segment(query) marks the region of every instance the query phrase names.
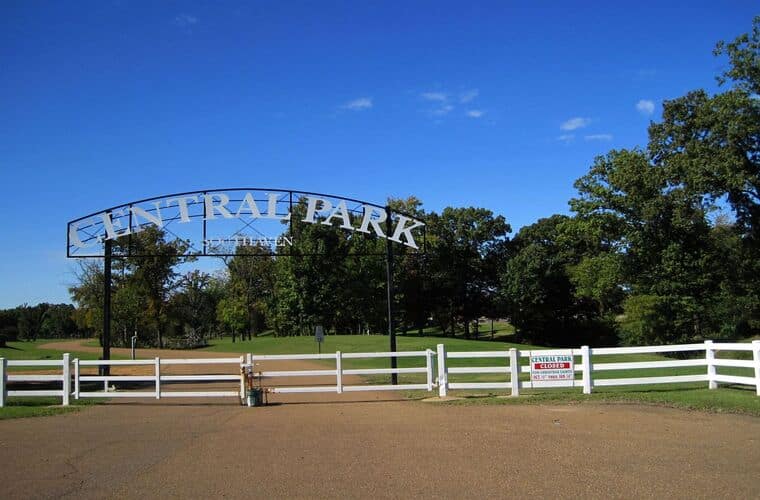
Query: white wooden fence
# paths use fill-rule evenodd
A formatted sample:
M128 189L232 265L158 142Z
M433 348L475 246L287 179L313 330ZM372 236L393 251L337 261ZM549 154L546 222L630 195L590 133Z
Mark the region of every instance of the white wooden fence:
M662 346L563 349L479 351L448 352L443 344L437 345L437 352L431 350L399 352L341 353L277 355L248 354L240 357L196 359L92 360L71 359L68 353L62 355L62 360L8 360L0 357L0 407L6 404L7 397L20 396L26 397L47 396L61 397L63 406L70 404L70 398L95 398L236 397L243 401L245 394L245 368L250 367L270 393L344 392L363 391L415 390L432 391L437 386L439 396L446 396L450 390L494 389L511 391L512 396L519 396L521 389L577 387L590 394L594 387L707 382L709 389L716 389L719 383L754 386L760 397L760 341L745 343L706 343ZM534 355L569 355L580 360L572 366L576 377L568 381L521 380L521 375L530 373L530 366L519 361ZM422 358L425 363L415 367L395 368L369 368L347 369L342 366L345 359L392 358ZM605 371L667 369L705 366L704 373L687 375L651 376L609 378L598 376ZM344 383L344 376L388 375L392 373L425 375L425 382L400 384ZM704 355L687 359L672 359L652 361L601 362L603 356L629 354L656 354L703 351ZM262 361L269 367L279 361L295 361L299 360L334 360L334 367L309 370L256 370ZM82 368L106 366L152 366L151 375L93 375L82 373ZM167 384L180 382L202 383L239 382L239 390L198 391L167 390ZM185 374L167 374L163 368L177 365L220 365L230 369L229 373ZM8 382L61 383L59 390L8 390ZM8 373L8 367L61 368L61 374L27 374L23 372ZM504 376L502 380L483 382L451 381L464 374L476 375L487 374ZM492 366L450 366L449 360L485 359L494 359ZM329 377L325 383L311 381L309 385L285 385L280 380L301 377ZM753 377L717 373L719 367L746 368L755 370ZM119 383L149 383L148 390L111 390L110 386ZM721 352L752 352L752 359L722 359L716 355ZM104 384L102 390L82 390L83 384L92 389L93 382Z
M707 382L710 389L716 389L719 383L756 386L756 394L760 397L760 340L749 343L716 343L706 340L704 343L675 345L603 348L592 348L585 346L578 349L551 349L465 352L447 352L444 345L438 344L437 360L486 358L505 360L505 364L492 366L448 367L446 362L438 362L438 377L437 381L439 396L446 396L449 390L486 389L510 389L513 396L518 396L521 388L581 387L584 394L592 394L593 387ZM542 381L520 380L520 373L531 373L530 365L520 363L520 358L530 358L533 354L548 355L569 355L581 361L574 364L574 371L581 376L569 381ZM643 370L688 367L705 366L705 373L690 375L648 376L617 378L600 377L597 373L620 370ZM704 351L704 356L681 360L673 359L653 361L613 362L599 362L597 358L609 355L638 354L659 354L690 351ZM450 381L450 374L505 374L504 380L496 382L462 382ZM754 369L754 377L721 374L717 373L718 367L733 367ZM752 360L722 359L715 355L720 352L738 352L752 352Z
M423 390L432 391L434 386L433 374L435 352L429 349L424 351L388 352L353 353L343 353L339 351L335 353L314 354L278 355L259 355L247 354L246 359L246 364L253 367L256 374L263 382L269 379L287 377L334 377L336 383L304 386L285 386L268 388L269 392L280 393L333 392L337 393L361 391L416 390ZM343 368L343 360L350 359L391 358L424 358L425 362L424 366L405 368L377 368L347 369ZM394 374L426 374L426 383L388 385L384 384L344 384L343 375L364 376ZM254 366L261 362L286 361L292 360L334 360L335 364L334 368L315 370L300 370L296 371L278 370L257 371Z
M244 384L240 369L244 362L245 357L193 359L156 358L152 359L122 360L88 360L70 359L70 353L64 353L61 360L8 360L0 357L0 407L4 406L9 396L37 397L52 396L62 397L62 405L69 405L71 395L76 399L85 398L142 398L193 397L244 397ZM167 390L161 383L177 383L180 382L214 383L223 382L235 382L240 384L239 390L213 391L197 391ZM151 367L151 375L91 375L82 373L82 368L113 366ZM228 367L233 366L229 373L187 374L172 374L162 373L163 368L179 365L219 365ZM53 390L8 390L8 382L61 382L61 388ZM32 367L44 369L51 367L61 367L61 374L29 374L22 372L8 373L8 367ZM112 384L135 383L149 383L149 390L111 390ZM81 386L86 385L92 389L92 382L102 383L102 390L83 391Z

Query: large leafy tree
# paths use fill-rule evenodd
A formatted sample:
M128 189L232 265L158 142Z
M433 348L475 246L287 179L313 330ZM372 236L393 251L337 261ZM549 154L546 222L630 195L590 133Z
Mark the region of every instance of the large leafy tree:
M219 277L197 270L185 274L179 279L177 288L170 300L170 307L172 319L178 326L190 345L202 344L216 329L217 319L217 305L222 297L225 285Z
M638 150L620 150L597 158L589 173L575 183L580 196L570 201L579 222L606 241L607 251L580 262L573 270L578 291L595 298L608 309L615 301L608 303L604 297L617 298L608 292L626 290L622 334L626 343L671 342L698 339L724 329L716 323L714 308L726 280L726 262L707 216L707 210L700 196L670 181L670 168Z
M428 276L431 281L433 313L443 327L450 326L452 334L457 323L463 324L465 337L470 337L470 323L489 312L493 305L491 300L497 288L498 280L495 264L503 253L510 227L503 216L495 216L490 210L475 207L459 208L446 207L440 214L432 213L429 217L429 261Z
M521 338L531 342L552 345L570 345L582 342L607 343L612 341L609 323L598 303L594 298L578 292L576 281L585 282L579 276L593 275L596 284L596 269L593 273L586 268L593 266L591 259L601 259L598 246L582 228L577 220L563 215L555 215L522 228L509 245L507 262L501 274L502 291L512 322Z
M183 257L188 247L187 243L178 239L168 241L164 232L156 227L151 226L128 237L122 237L117 240L117 247L131 247L132 255L139 255L144 257L130 257L122 260L127 276L125 286L133 286L146 299L146 314L151 328L155 333L156 344L159 348L163 348L163 340L167 317L166 315L169 296L178 284L175 266L181 262L189 260Z
M427 298L430 291L430 283L425 276L426 268L429 264L423 247L425 238L421 237L418 246L422 247L417 250L401 245L394 245L392 249L394 262L394 276L395 306L398 311L399 329L405 334L409 328L416 327L421 335L427 319L428 309L428 302ZM388 200L388 204L394 212L400 212L411 216L419 220L426 220L426 214L422 207L422 201L413 196L404 199L400 198L392 198ZM375 276L383 273L375 271ZM375 258L375 265L379 262Z
M260 244L254 245L239 245L236 249L236 255L227 261L228 280L227 285L227 294L237 296L243 301L246 316L244 333L248 334L249 339L261 332L264 328L267 314L267 304L271 302L271 297L274 290L274 258L270 248Z

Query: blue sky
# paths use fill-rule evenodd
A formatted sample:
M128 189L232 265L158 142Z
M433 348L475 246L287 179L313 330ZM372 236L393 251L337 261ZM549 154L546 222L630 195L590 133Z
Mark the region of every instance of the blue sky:
M417 195L429 210L468 205L484 206L506 217L515 230L553 213L566 213L573 181L585 173L595 156L611 149L645 145L647 123L658 118L662 101L699 87L716 91L715 77L726 62L711 55L715 42L749 31L757 2L687 2L667 7L658 2L319 2L3 2L0 6L0 182L4 188L1 199L0 308L41 301L67 302L74 264L64 258L67 220L131 200L167 193L217 187L277 187L331 193L382 203L389 196Z

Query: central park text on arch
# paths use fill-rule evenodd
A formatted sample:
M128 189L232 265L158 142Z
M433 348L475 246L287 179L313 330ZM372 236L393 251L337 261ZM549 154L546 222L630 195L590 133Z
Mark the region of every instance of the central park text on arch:
M171 210L179 213L176 219L179 224L191 222L190 206L202 204L204 210L203 221L216 219L263 220L289 222L293 214L289 210L283 214L277 211L279 194L275 192L268 193L265 206L260 206L261 200L256 200L252 192L244 192L241 200L231 200L228 194L220 192L178 195L150 201L149 206L130 205L103 212L69 223L69 242L73 247L86 248L139 231L149 224L162 229L166 222L162 211ZM349 209L344 198L335 203L326 196L307 194L300 199L306 204L306 215L300 222L332 226L337 225L342 229L376 235L418 250L413 231L424 226L423 222L401 214L395 214L393 230L386 233L381 226L387 222L388 212L379 206L360 203L358 208ZM102 225L103 233L98 239L83 240L79 233L82 228L93 224ZM134 222L126 225L122 222L126 215ZM362 217L352 219L351 215L360 212Z

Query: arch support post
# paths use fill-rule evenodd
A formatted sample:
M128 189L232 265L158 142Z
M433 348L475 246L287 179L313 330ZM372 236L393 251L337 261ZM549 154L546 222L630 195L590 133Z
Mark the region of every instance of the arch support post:
M394 300L393 281L393 258L392 243L390 239L392 232L391 207L386 206L386 268L387 288L388 332L390 340L390 352L395 353L397 349L394 323L393 318L393 304ZM394 371L391 375L391 381L392 385L398 385L398 374ZM395 370L397 367L397 356L391 356L391 368Z
M102 360L110 360L111 334L111 301L112 279L111 273L112 267L112 240L106 239L104 242L104 267L103 310L102 354ZM110 373L110 365L100 365L101 376L108 376Z

